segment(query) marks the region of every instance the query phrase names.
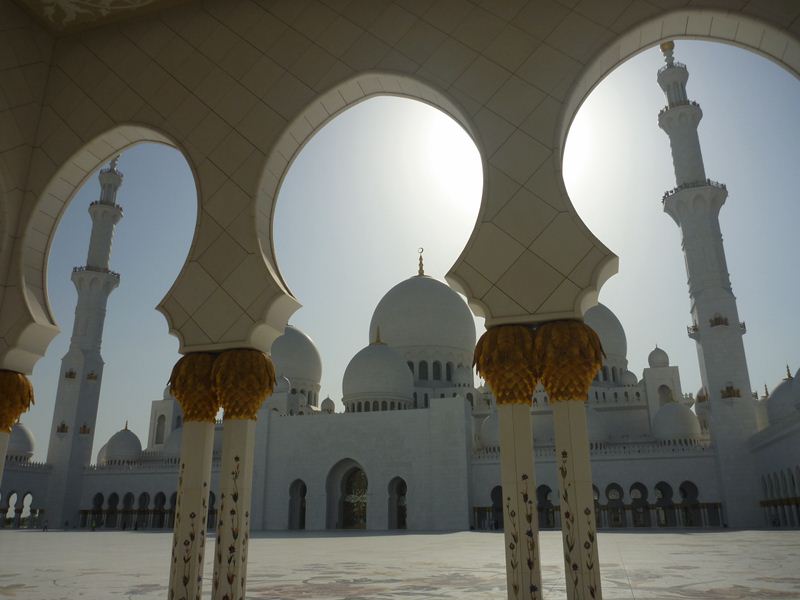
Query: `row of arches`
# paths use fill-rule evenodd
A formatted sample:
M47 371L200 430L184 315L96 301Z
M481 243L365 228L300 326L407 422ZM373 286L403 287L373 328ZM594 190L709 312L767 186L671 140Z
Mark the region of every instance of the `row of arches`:
M610 483L602 496L599 488L593 484L596 524L597 528L656 527L723 527L721 503L702 503L699 499L699 489L692 481L684 481L678 487L680 501L675 502L672 485L662 481L653 486L652 495L643 483L637 481L631 485L626 499L623 487L617 483ZM491 507L475 507L473 511L473 526L477 529L503 529L503 494L501 486L496 486L490 491ZM539 527L543 529L553 528L560 529L561 519L557 493L546 485L539 485L536 492Z
M367 474L359 464L348 459L334 466L329 475L326 487L326 528L331 529L360 530L367 529L370 498L371 494ZM402 477L396 476L390 480L386 489L387 495L387 513L386 528L390 530L403 530L408 528L408 485ZM308 485L301 479L296 479L289 485L288 526L289 530L301 530L306 529L308 501Z
M417 380L424 381L430 380L435 381L441 381L452 382L454 378L455 364L449 361L444 364L444 378L442 368L443 363L440 361L432 361L432 363L423 360L418 362L415 369L415 364L412 360L407 362L408 367ZM431 365L430 371L429 364Z
M12 490L6 497L0 496L0 528L35 528L44 525L43 516L45 511L35 503L32 492L19 493Z
M345 407L345 412L374 412L392 410L407 410L409 407L406 403L398 401L378 400L367 400L365 401L356 401L348 403Z
M800 527L800 464L793 469L787 468L767 474L761 476L762 498L761 505L764 511L765 520L768 526L775 527Z
M101 493L96 493L92 500L92 508L81 510L79 526L83 528L132 530L149 529L171 529L174 525L177 496L177 492L173 492L168 498L165 492L157 492L152 498L148 492L141 492L137 498L134 493L128 492L121 496L115 492L111 492L107 498ZM216 496L211 492L209 498L208 524L210 529L214 528L216 521Z

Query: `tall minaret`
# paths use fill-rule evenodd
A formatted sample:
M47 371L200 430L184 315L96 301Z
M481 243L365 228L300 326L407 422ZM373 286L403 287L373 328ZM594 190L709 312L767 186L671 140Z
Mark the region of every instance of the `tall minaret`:
M726 186L706 178L697 129L702 116L700 105L688 99L686 89L688 74L686 66L673 60L674 43L670 41L660 45L667 64L658 71L658 82L667 97L667 105L659 113L658 124L669 135L677 187L663 196L664 211L670 215L681 229L693 323L687 330L696 343L702 382L711 405L711 434L715 446L728 526L738 527L762 525L757 502L754 462L747 446L748 438L757 431L756 413L752 398L747 364L742 337L746 328L740 320L729 276L718 217L727 196Z
M108 269L114 229L124 213L115 201L124 176L117 170L118 156L98 174L101 187L100 199L89 206L89 213L93 221L86 265L74 268L71 278L77 290L78 296L70 346L62 361L48 450L47 461L52 467L47 501L46 516L52 528L78 525L83 468L90 463L104 363L100 351L108 297L119 284L120 276Z

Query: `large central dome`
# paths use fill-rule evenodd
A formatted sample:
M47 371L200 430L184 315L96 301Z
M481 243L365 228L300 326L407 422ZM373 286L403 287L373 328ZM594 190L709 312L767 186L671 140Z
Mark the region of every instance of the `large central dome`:
M476 341L475 325L472 314L463 299L446 284L425 275L418 275L401 282L387 292L376 307L370 325L370 339L375 339L380 327L380 338L391 346L399 349L414 347L445 347L472 354Z

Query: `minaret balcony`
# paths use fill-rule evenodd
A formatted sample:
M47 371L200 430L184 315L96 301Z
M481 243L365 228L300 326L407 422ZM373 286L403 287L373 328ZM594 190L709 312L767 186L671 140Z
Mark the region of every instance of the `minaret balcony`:
M681 191L688 189L692 189L704 187L712 187L727 191L727 188L725 184L709 179L703 180L705 181L690 182L685 183L665 192L662 197L662 204L670 197Z
M698 338L699 331L699 327L697 324L693 324L689 326L687 326L687 331L688 337L695 340Z
M672 68L676 68L680 69L687 70L687 66L685 64L678 61L674 61L670 64L666 64L659 69L657 74L659 75Z
M663 107L658 114L659 118L671 109L678 107L686 106L690 106L695 107L699 109L701 105L697 102L692 100L688 100L684 101L680 101L671 103Z

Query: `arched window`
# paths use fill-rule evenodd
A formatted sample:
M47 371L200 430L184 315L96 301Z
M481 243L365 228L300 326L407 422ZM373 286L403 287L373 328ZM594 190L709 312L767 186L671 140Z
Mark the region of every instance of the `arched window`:
M390 410L395 410L396 404L393 400L391 403L390 401Z
M164 443L165 429L165 415L158 415L156 426L155 439L155 444L160 444Z
M419 376L419 380L428 380L428 363L424 361L420 361L418 370Z
M371 409L371 403L369 402L365 402L364 405L364 412L369 412Z
M474 406L473 401L474 401L474 397L472 393L467 393L466 397L470 405L470 406Z
M603 366L602 369L602 377L603 381L608 381L609 379L609 371L607 366Z
M378 411L379 409L379 403L376 399L372 404L372 410L374 411Z
M618 375L617 374L617 369L614 365L611 370L611 377L613 382L616 382L617 380Z
M407 485L404 479L396 476L389 484L388 529L407 529Z
M662 406L673 401L673 393L670 387L663 384L659 386L657 391L659 399L659 405Z
M289 520L289 530L301 530L305 529L306 515L306 504L307 486L302 480L297 479L290 485Z
M429 398L427 393L425 394L424 395L424 407L427 408L429 407Z
M702 525L700 504L698 499L699 493L697 486L692 481L684 481L679 487L679 493L681 497L681 504L680 508L682 516L683 525L687 527L699 527Z
M388 410L388 404L385 400L381 402L381 410L384 411Z
M446 365L446 379L449 383L453 381L453 376L454 366L452 362L447 362Z
M441 362L437 361L433 361L433 380L438 381L442 380L442 375Z
M177 415L176 418L175 424L175 428L178 429L182 427L182 419L181 415Z

